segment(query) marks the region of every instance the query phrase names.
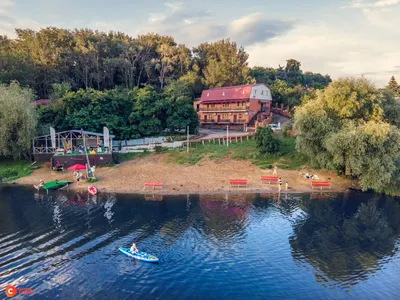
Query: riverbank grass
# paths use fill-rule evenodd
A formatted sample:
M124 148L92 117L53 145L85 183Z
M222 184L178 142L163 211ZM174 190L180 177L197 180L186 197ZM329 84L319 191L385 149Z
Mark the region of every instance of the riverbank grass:
M194 165L201 162L201 160L207 158L216 161L225 159L238 160L251 160L253 164L257 165L262 169L267 169L272 168L276 165L278 168L291 170L298 169L302 166L307 164L307 160L305 156L298 153L295 148L295 138L280 138L281 145L279 153L271 154L261 155L256 147L256 144L254 140L239 142L232 142L228 147L224 145L214 144L199 144L191 147L188 154L185 149L177 149L168 151L168 157L166 161L170 163L176 163L181 164Z
M32 173L33 167L26 161L17 161L2 159L0 159L0 183L3 182L7 182L13 180L30 175Z

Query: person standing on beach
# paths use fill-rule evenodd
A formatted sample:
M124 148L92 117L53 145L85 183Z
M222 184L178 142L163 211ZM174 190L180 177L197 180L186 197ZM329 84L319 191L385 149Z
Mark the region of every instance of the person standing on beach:
M81 177L81 172L80 174L79 169L76 174L77 185L79 186Z
M286 192L288 191L288 182L287 181L285 182Z
M280 194L281 191L282 182L281 178L279 178L278 183L278 188Z
M279 176L277 174L277 166L275 165L273 173L273 176L275 177Z

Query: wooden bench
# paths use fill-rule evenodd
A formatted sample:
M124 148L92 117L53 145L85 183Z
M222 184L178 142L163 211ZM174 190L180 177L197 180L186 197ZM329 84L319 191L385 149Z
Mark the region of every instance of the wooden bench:
M278 183L278 177L270 176L261 176L261 181L262 183L266 183L266 182L270 184L273 182L274 183Z
M314 187L320 187L321 191L323 187L326 187L330 189L331 185L330 186L330 182L321 182L313 181L312 184L312 189L314 189Z
M247 180L240 180L234 179L236 180L230 180L230 184L232 188L234 186L239 187L247 187Z
M145 190L147 188L151 188L155 189L157 188L162 189L163 187L163 183L159 182L146 182L144 185Z

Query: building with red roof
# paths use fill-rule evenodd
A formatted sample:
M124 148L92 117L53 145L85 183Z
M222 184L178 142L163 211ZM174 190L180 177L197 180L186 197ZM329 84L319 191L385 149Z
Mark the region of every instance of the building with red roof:
M202 127L208 127L219 128L229 126L233 129L244 129L247 131L247 127L253 127L256 122L261 122L270 116L272 101L271 90L264 84L249 84L247 85L233 86L210 89L203 91L200 100L194 102L194 107L198 115Z
M35 100L35 104L38 106L43 105L45 106L50 105L50 100L48 99L38 99L40 100Z

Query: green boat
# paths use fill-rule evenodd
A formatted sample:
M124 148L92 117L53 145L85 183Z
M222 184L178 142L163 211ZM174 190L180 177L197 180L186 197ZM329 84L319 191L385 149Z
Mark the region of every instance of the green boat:
M64 181L51 181L46 183L41 187L47 190L58 189L65 186L69 185L72 182Z

